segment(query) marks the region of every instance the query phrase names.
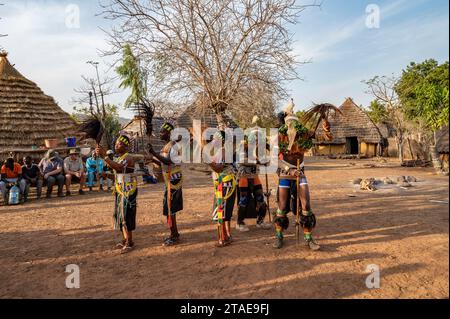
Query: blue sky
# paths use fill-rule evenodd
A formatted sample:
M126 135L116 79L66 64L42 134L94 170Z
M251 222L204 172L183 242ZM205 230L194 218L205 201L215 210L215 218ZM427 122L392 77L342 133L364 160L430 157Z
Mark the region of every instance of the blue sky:
M400 74L402 69L411 61L422 61L428 58L434 58L441 62L449 60L449 0L323 0L321 8L310 8L303 12L299 23L291 28L295 41L294 48L299 60L310 62L298 68L303 80L289 83L288 88L298 108L305 108L313 103L328 102L340 105L346 97L353 97L357 104L369 105L371 97L364 92L365 88L361 81L379 75ZM105 36L98 26L109 27L97 14L101 11L96 0L71 1L37 0L33 1L15 0L0 0L5 5L0 7L0 33L7 33L8 37L0 39L0 43L9 53L9 58L24 75L36 82L48 94L54 97L63 109L72 112L71 98L76 95L73 90L81 85L81 74L93 75L94 69L85 63L88 59L108 63L98 56L98 49L107 49ZM379 28L368 28L365 23L368 16L366 9L369 4L377 5L380 10ZM80 10L80 28L66 28L66 21L70 4L76 4ZM126 96L126 91L111 97L110 102L121 104ZM121 116L131 117L130 113L121 110ZM303 0L298 3L312 2Z

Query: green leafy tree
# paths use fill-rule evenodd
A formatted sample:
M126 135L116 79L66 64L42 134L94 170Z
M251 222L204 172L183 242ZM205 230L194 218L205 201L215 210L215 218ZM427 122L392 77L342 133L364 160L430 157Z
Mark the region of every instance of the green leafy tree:
M143 103L147 97L147 78L148 80L147 72L141 67L138 59L133 53L130 45L126 44L123 49L122 64L116 68L116 72L120 77L122 81L118 87L124 89L130 88L131 92L124 105L125 107L129 107Z
M439 65L437 61L430 59L418 64L413 62L403 71L402 76L396 85L395 89L404 107L405 113L409 119L422 123L429 132L432 133L438 130L444 125L448 125L449 105L448 97L449 93L449 62Z
M380 123L389 122L389 114L386 108L385 104L384 104L377 100L373 100L375 101L372 101L367 111L366 111L368 115L374 123Z
M440 162L435 148L437 131L444 126L448 126L449 116L449 63L447 62L439 65L436 60L430 59L420 63L410 63L405 70L403 70L402 76L395 86L395 89L404 108L407 118L419 124L431 138L432 142L430 153L436 169L440 170Z
M122 80L118 88L126 89L127 88L131 90L131 93L125 102L124 107L133 108L138 111L139 115L145 115L147 125L146 128L146 132L142 132L144 128L141 127L141 134L142 138L141 143L144 144L143 138L144 134L151 135L153 127L151 123L155 112L155 104L148 99L148 74L146 70L141 67L139 59L134 54L130 45L126 43L123 48L123 54L121 64L116 68L116 72Z

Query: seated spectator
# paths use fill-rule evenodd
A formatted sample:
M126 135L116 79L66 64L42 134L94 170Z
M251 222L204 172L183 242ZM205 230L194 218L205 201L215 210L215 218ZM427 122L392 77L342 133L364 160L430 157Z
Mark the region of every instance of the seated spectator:
M109 166L108 165L104 165L104 171L102 175L102 177L107 183L107 190L108 192L111 191L112 184L114 181L114 173L113 169ZM108 150L106 154L110 160L114 160L114 151L110 150Z
M83 187L85 183L86 178L86 174L85 174L83 162L79 156L79 152L75 149L71 149L69 152L69 156L64 160L65 184L66 184L66 196L71 196L70 188L72 181L79 183L79 191L78 191L80 195L84 195Z
M38 166L32 162L31 156L27 156L23 158L24 165L22 167L22 176L26 183L26 188L24 194L24 201L27 201L28 196L30 188L30 186L35 186L37 189L37 199L41 198L43 182L41 173Z
M87 159L86 164L86 168L88 179L87 186L89 187L89 191L92 191L92 189L94 185L94 180L97 180L99 183L99 190L102 191L103 189L103 180L102 176L104 172L104 163L103 159L99 158L95 152L94 150L91 157Z
M64 163L59 157L58 153L53 150L49 150L46 155L41 161L38 166L43 176L44 183L47 185L47 191L46 198L51 198L52 191L55 184L58 186L58 190L57 197L64 197L63 191L65 176L64 178L63 169Z
M147 166L142 162L140 162L139 165L140 171L142 171L143 175L143 182L149 184L157 184L157 179L153 176L150 173Z
M22 178L22 168L20 164L15 162L13 157L9 157L2 166L0 170L1 177L0 178L0 193L3 197L6 204L8 201L8 192L10 188L14 185L18 185L20 189L20 193L21 197L20 202L23 203L24 201L24 194L26 186L26 182Z

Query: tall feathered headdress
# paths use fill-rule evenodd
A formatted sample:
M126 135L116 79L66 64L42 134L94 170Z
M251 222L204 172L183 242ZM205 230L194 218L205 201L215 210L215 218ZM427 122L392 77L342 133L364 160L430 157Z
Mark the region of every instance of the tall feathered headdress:
M150 103L144 103L137 105L133 106L133 108L132 108L138 115L139 116L143 118L145 126L147 136L151 136L151 135L153 131L153 127L152 122L154 114L154 107L153 103L149 102Z
M320 123L323 119L328 120L329 116L333 113L335 114L338 113L342 114L342 112L335 106L331 104L327 103L317 104L313 106L313 107L306 111L301 120L303 125L311 127L315 133Z
M89 118L83 121L80 125L78 129L78 131L84 133L86 138L91 138L95 140L97 144L100 144L103 135L105 130L104 126L102 122L98 117L93 115Z

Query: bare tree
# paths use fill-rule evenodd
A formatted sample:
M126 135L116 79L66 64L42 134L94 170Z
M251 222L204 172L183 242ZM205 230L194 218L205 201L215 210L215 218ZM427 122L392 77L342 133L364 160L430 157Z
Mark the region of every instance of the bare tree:
M223 123L222 113L233 107L239 94L245 91L246 87L257 86L271 91L276 97L281 98L287 96L283 86L286 81L300 78L295 68L299 65L292 50L292 37L287 28L289 24L294 24L303 10L310 6L318 6L314 3L309 5L298 5L295 0L212 0L208 1L196 0L152 0L143 2L138 0L110 0L106 3L102 3L104 17L114 20L117 27L108 32L112 48L109 54L119 54L124 45L129 44L137 56L146 63L154 78L154 94L161 98L190 103L199 95L206 96L205 103L216 112L219 122Z
M109 148L112 148L115 136L114 135L120 128L117 116L117 107L109 104L105 104L105 98L112 94L116 93L113 87L114 79L107 76L103 79L99 76L92 78L82 75L81 77L84 83L78 89L74 89L77 96L72 98L72 102L74 105L75 116L80 114L85 115L90 115L99 119L103 124L105 128L105 133L102 140L102 145Z
M166 120L172 120L172 121L179 117L179 116L184 109L185 109L185 105L168 101L159 100L155 100L154 102L155 110L155 116L157 116L165 119Z
M362 81L368 88L366 92L374 97L376 101L385 105L388 113L388 117L395 130L398 153L398 157L401 162L405 161L403 152L405 139L407 133L408 121L406 120L403 112L401 103L394 89L395 85L398 81L398 78L393 75L391 76L376 76L373 78L368 80Z
M74 90L77 96L72 98L72 103L76 105L75 107L85 105L91 105L90 114L96 113L101 114L104 116L106 112L104 102L104 98L112 94L117 93L113 86L114 79L107 77L104 79L96 79L92 78L82 75L81 77L84 83L78 88ZM100 87L102 87L101 93L100 95Z
M276 95L270 88L256 84L252 86L246 86L241 89L233 101L233 108L230 109L230 113L233 119L242 127L249 127L252 123L254 116L257 115L259 119L258 124L262 127L274 127L276 124L276 108L277 104Z

